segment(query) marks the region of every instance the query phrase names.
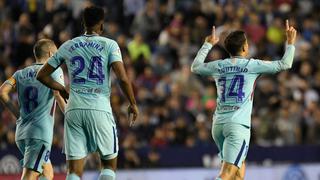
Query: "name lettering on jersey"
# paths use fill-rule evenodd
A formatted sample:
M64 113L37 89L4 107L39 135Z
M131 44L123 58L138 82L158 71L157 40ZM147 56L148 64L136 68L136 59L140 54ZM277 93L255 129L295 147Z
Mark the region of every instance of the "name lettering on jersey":
M81 42L75 43L67 50L71 53L75 50L79 48L93 48L101 52L102 52L102 51L104 48L104 46L98 43L91 41L87 41L85 42Z
M221 74L226 73L231 73L229 72L234 73L243 73L248 72L248 69L247 68L243 68L238 66L228 66L230 67L226 67L219 69L218 68L218 72Z
M23 76L22 75L21 79L25 79L34 78L36 77L37 72L33 70L32 70L28 72Z

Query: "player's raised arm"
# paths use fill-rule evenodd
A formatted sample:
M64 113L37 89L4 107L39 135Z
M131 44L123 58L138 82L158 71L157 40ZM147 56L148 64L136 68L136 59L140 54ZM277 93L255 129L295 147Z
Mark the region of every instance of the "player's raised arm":
M194 74L195 73L203 75L209 75L212 73L212 69L206 65L205 65L204 61L212 47L216 44L218 43L219 39L216 35L215 30L215 26L213 26L211 35L206 37L205 42L202 46L200 50L198 52L191 66L191 70Z
M11 77L1 85L0 90L0 99L3 104L8 108L13 115L17 118L20 116L19 113L18 109L14 106L10 100L9 95L10 93L13 89L15 87L16 81L14 78L15 77Z
M296 32L297 32L295 28L294 27L289 25L289 20L286 20L286 36L287 42L285 53L280 62L280 69L283 70L290 69L292 66L293 61L294 57L294 53L295 49L294 44L296 40Z
M257 60L250 62L250 65L253 70L254 71L258 73L274 73L289 69L292 67L292 63L293 63L295 49L294 44L296 40L296 35L297 31L294 27L289 25L289 21L287 20L286 19L285 25L286 39L287 39L285 52L281 60L271 61L265 61Z
M119 81L120 86L122 90L126 96L130 103L129 107L128 108L128 114L130 122L130 126L133 125L136 120L138 116L139 112L134 95L130 80L128 79L123 63L119 61L115 62L114 62L111 64L112 68L116 75Z

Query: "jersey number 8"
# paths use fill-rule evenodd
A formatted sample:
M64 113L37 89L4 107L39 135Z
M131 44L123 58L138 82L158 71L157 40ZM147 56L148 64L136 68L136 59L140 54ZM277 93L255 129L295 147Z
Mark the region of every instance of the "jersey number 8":
M38 105L38 100L37 102L38 96L38 89L36 87L32 86L27 86L24 91L24 96L25 102L23 103L24 111L27 113L29 113L33 111Z

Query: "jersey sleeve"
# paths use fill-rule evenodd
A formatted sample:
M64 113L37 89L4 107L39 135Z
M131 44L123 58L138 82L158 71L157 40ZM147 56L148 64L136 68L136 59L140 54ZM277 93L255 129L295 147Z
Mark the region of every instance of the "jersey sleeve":
M211 62L205 63L204 61L212 47L213 46L209 43L205 42L198 52L191 66L191 71L194 73L201 75L205 75L207 76L215 74L217 71L218 60Z
M250 70L248 71L259 74L268 73L276 73L285 70L290 69L292 66L293 61L294 57L295 47L292 45L288 45L286 48L284 55L281 60L270 61L258 60L253 60L249 61L248 67Z
M7 79L4 83L9 84L14 87L16 86L17 78L18 74L16 71L11 77Z
M51 77L56 81L62 85L65 86L64 79L63 70L60 68L56 69L52 74Z
M49 58L48 63L50 65L54 68L58 68L63 62L64 64L65 59L63 55L64 53L65 55L66 48L66 44L70 41L68 41L66 42L60 46L58 50L53 56Z
M110 49L108 53L109 53L108 57L109 61L109 65L110 65L114 62L118 61L122 62L122 57L120 49L117 43L118 42L112 41L111 42Z

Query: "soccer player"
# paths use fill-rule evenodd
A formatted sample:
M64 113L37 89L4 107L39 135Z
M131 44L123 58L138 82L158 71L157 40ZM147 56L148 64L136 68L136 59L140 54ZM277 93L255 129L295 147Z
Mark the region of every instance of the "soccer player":
M126 74L118 44L113 40L100 36L102 34L104 25L104 13L103 8L92 6L84 9L83 16L83 23L85 27L85 34L68 41L61 45L57 52L43 67L38 73L37 77L43 83L52 89L59 90L66 99L68 96L63 86L53 81L49 75L64 62L69 70L70 85L70 95L65 112L65 124L64 133L65 141L64 150L66 155L68 168L67 180L79 180L82 175L83 171L85 157L92 152L99 152L101 161L101 166L100 180L114 180L117 161L118 147L118 141L115 121L113 117L110 102L111 85L110 74L111 67L119 80L120 86L130 103L128 107L128 113L131 118L131 125L135 121L138 115L138 110L131 84Z
M23 156L22 165L23 163L23 171L21 179L26 180L36 180L41 174L41 178L53 179L53 169L49 159L53 135L54 120L53 116L55 111L56 101L63 112L65 104L64 100L57 91L53 91L45 86L36 79L37 72L43 65L57 50L54 42L48 39L41 39L34 46L34 54L36 61L36 63L14 73L12 77L5 81L0 88L0 99L5 105L18 119L16 123L16 143ZM16 88L18 95L20 114L16 109L11 101L10 102L9 93ZM52 78L63 86L64 86L64 82L62 69L58 68L52 75Z
M215 27L213 27L211 36L207 37L204 44L198 52L191 67L191 71L197 74L214 77L218 93L217 101L217 105L213 122L212 133L213 138L220 152L219 154L222 161L222 167L219 175L218 180L244 179L245 169L245 160L247 153L250 139L251 117L253 102L253 93L256 80L260 74L269 73L276 73L291 68L293 61L295 48L294 45L296 37L296 31L291 25L291 28L287 19L286 24L286 31L287 43L285 53L281 60L271 61L266 61L254 59L247 59L249 52L249 46L246 37L245 32L238 30L230 33L225 40L225 48L230 55L230 58L204 63L206 56L210 50L219 40L215 33Z

